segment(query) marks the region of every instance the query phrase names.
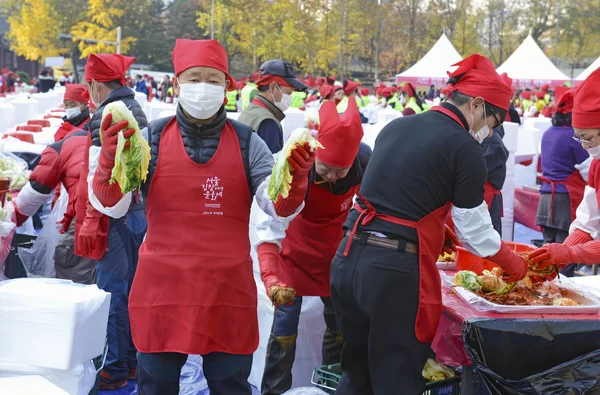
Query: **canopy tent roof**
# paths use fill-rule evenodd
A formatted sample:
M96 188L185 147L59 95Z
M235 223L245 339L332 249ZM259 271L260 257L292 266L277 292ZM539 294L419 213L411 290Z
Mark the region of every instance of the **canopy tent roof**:
M408 69L396 76L397 83L405 82L409 82L415 85L444 85L448 78L447 72L452 65L462 60L461 56L444 33L432 48L418 62Z
M529 35L517 49L497 70L498 74L507 73L509 77L513 79L513 87L525 88L530 87L539 87L546 84L555 85L560 85L571 79L558 69L543 52L532 37Z
M600 68L600 57L595 61L576 78L577 81L582 81L586 79L590 74L598 68Z

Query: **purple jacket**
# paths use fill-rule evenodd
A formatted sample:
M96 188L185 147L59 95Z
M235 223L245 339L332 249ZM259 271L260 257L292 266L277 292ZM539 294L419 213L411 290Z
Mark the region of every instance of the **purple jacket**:
M551 126L543 135L541 146L541 155L543 176L553 181L563 181L570 176L573 172L577 171L574 166L584 161L588 158L589 154L581 145L573 139L574 131L572 127L561 127ZM547 183L543 183L541 189L541 193L551 193L551 186ZM567 188L563 185L556 185L555 192L563 193L567 193Z

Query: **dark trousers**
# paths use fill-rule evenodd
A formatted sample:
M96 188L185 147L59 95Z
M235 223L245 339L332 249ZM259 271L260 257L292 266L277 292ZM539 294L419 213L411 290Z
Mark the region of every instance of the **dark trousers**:
M542 232L544 240L544 244L553 243L561 243L561 244L565 241L569 234L568 230L564 230L552 227L542 226ZM566 266L560 270L560 273L568 277L573 277L576 269L579 265L575 263Z
M203 356L203 370L211 395L252 395L251 387L247 380L250 374L252 363L252 355L237 355L215 352ZM176 353L140 353L138 355L137 381L140 395L179 395L179 382L182 368L187 361L188 355Z
M137 267L139 253L139 249L144 239L147 228L147 222L143 205L141 208L136 210L131 210L126 214L127 226L130 233L131 253L131 262L128 274L129 283L128 284L128 295L129 295ZM129 346L127 354L127 362L128 368L133 369L137 368L137 352L130 334L129 339Z
M297 335L302 303L302 297L296 297L292 304L279 306L275 308L273 324L267 348L265 368L261 388L262 395L279 395L284 393L292 387L292 369L295 357ZM322 297L324 308L323 312L326 325L323 341L322 352L322 365L339 363L343 342L340 331L338 329L332 302L330 297Z
M415 325L419 293L419 264L417 255L368 245L354 241L347 257L341 255L348 241L344 238L332 263L331 270L331 290L336 315L344 341L341 361L343 374L335 395L386 395L393 394L414 395L421 394L426 386L421 372L428 357L434 356L429 343L420 343L416 337Z
M130 331L128 309L129 277L131 261L132 261L130 233L127 227L125 217L117 220L111 220L108 236L107 250L102 258L96 262L96 283L99 288L111 294L107 332L108 351L104 369L114 380L123 380L127 378L128 374L127 354L130 347Z

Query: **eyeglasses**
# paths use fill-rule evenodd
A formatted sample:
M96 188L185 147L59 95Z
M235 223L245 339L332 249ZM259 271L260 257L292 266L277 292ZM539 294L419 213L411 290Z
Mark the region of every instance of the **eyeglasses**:
M597 138L600 137L600 134L596 136L589 139L583 139L579 136L578 135L574 135L572 138L583 146L592 146Z
M491 112L491 115L494 117L495 123L492 129L495 129L499 127L502 123L497 117L495 113L493 112Z

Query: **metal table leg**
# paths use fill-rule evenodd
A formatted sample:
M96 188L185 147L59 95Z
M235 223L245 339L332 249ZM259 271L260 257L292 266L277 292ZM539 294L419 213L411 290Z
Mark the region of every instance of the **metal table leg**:
M473 366L462 366L461 383L461 388L460 395L473 395Z

